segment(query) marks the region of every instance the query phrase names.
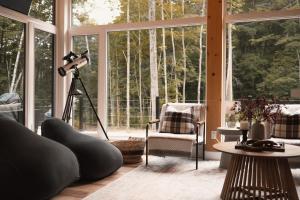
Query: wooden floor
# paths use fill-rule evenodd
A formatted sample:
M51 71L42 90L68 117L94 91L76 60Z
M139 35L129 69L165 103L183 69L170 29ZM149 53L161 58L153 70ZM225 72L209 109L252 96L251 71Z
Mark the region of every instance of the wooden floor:
M59 194L51 200L80 200L84 198L90 194L105 186L121 177L132 170L142 164L140 163L137 164L123 165L119 170L110 176L98 181L86 184L83 184L73 185L65 189Z

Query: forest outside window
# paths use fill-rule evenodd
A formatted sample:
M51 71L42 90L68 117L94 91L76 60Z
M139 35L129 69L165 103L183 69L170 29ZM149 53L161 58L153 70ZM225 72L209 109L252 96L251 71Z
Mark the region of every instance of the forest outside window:
M164 20L171 19L192 17L199 16L204 16L206 13L206 0L153 0L149 2L148 0L78 0L72 0L72 21L73 25L77 26L84 25L93 25L116 24L123 23L142 22L152 20ZM152 14L153 13L150 20L148 14L151 9Z
M251 12L264 12L268 11L285 10L290 10L300 8L300 1L298 0L227 0L227 12L230 14L248 13Z
M35 102L35 131L40 133L40 127L42 123L45 119L53 117L53 107L54 91L53 92L54 81L54 35L37 29L35 31Z
M98 36L94 35L88 36L73 36L73 50L77 55L87 50L89 51L89 64L79 69L80 76L91 99L97 111L97 105L98 83ZM74 99L73 106L73 126L78 129L84 131L96 131L97 127L97 119L88 100L80 83L77 81L77 89L82 92L82 95L76 95Z
M278 0L274 1L262 0L227 0L227 14L232 15L230 19L239 23L228 22L226 28L226 53L225 80L224 86L225 92L225 122L230 121L237 120L230 111L233 101L237 101L243 98L249 98L264 97L269 98L274 97L278 99L289 99L289 103L299 103L299 100L295 99L291 93L300 87L300 22L299 18L291 18L288 12L300 8L300 1L296 0ZM261 19L257 12L266 12L265 18ZM240 13L245 15L241 21ZM251 21L244 22L248 17ZM279 12L284 10L287 12ZM275 15L277 18L273 19Z
M256 22L237 23L233 25L229 24L226 30L233 35L227 37L227 50L228 54L227 65L226 96L226 101L237 100L250 96L254 98L263 96L268 98L275 97L281 99L289 99L291 104L299 101L291 97L292 90L300 87L300 23L299 19L289 19L285 20L280 20Z
M55 0L32 0L31 6L30 8L29 15L33 17L49 23L54 24L55 19L54 15L55 11Z
M205 98L205 81L206 67L205 63L206 25L198 25L200 26L167 28L155 29L153 38L153 31L149 30L142 30L115 32L110 32L108 35L109 40L108 75L108 125L110 129L129 128L142 129L145 125L155 114L152 109L154 99L151 97L151 93L157 92L155 96L160 97L160 105L167 102L203 102ZM151 68L157 69L157 72Z
M25 49L25 24L0 16L0 33L1 37L0 42L1 47L0 50L0 62L1 66L0 71L0 114L14 119L21 123L24 123L24 89Z

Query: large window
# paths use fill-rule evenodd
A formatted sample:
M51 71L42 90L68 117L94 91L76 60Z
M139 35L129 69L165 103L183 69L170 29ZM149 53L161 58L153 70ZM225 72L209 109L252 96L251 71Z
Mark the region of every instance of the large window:
M54 18L55 8L55 0L33 0L30 8L29 15L33 17L41 20L47 22L54 24L55 16Z
M0 114L10 117L22 123L24 119L23 117L24 113L23 111L24 105L24 80L25 58L24 54L25 34L24 24L4 17L0 17L0 62L1 67L0 70Z
M35 130L39 133L41 123L46 119L52 117L53 113L53 88L54 82L53 76L54 76L53 72L54 68L54 38L53 34L42 31L36 29L35 34Z
M104 0L101 1L97 0L85 0L81 1L77 0L73 0L72 8L73 12L73 25L91 24L95 25L110 24L122 23L135 22L148 21L149 19L148 14L150 10L154 13L150 19L160 20L180 18L186 17L201 16L205 15L206 0L192 0L188 1L180 0L182 1L172 0L153 0L153 6L149 6L148 0L114 0L116 1Z
M87 50L89 51L89 57L90 59L89 64L79 69L81 79L84 84L89 95L97 111L97 107L98 73L98 36L74 36L73 39L73 49L76 54L79 54ZM82 87L79 81L77 83L77 89L81 91L83 95L78 95L74 97L73 118L73 124L77 129L89 131L95 131L97 128L97 119L88 100L87 96L86 96Z
M110 129L122 127L133 128L143 128L147 122L151 119L151 92L153 84L158 86L158 93L157 95L160 99L159 110L164 102L203 102L205 97L205 50L206 26L202 26L184 27L157 29L154 35L156 45L151 46L151 33L149 30L114 32L109 32L109 55L108 68L109 72L108 91L109 95L108 100L108 120ZM151 67L157 68L157 72L158 82L154 83L153 73L151 73Z
M290 103L299 102L299 98L293 95L294 91L299 91L300 87L300 23L299 18L291 19L288 11L284 13L275 11L295 9L299 8L299 1L289 0L268 1L262 0L256 1L242 0L244 1L228 0L228 13L233 15L230 19L239 23L228 23L226 28L227 42L225 96L225 101L226 120L235 120L229 109L232 105L232 101L237 101L243 98L252 98L261 97L281 99ZM266 19L260 19L258 15L253 14L252 10L262 12L271 11L276 14L277 18L273 18L273 14L267 14L268 21L263 21ZM245 13L244 19L248 17L251 21L243 22L236 13ZM277 19L279 15L281 19Z

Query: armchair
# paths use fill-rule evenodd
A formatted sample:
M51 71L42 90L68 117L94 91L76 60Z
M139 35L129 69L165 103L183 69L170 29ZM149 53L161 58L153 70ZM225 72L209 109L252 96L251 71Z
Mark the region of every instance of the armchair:
M195 145L196 153L196 169L198 169L199 145L202 145L203 150L202 155L204 161L205 157L205 150L204 152L205 144L205 117L206 107L204 104L188 103L169 103L163 105L161 111L160 118L149 122L146 127L146 167L148 164L148 155L169 156L175 155L186 156L191 156ZM187 114L192 118L190 122L192 125L185 123L188 122L188 118L180 118L181 115L174 120L177 122L169 122L171 123L175 123L175 127L169 127L171 131L167 133L164 129L166 124L164 124L166 119L169 120L173 120L175 119L170 119L170 115L174 114L179 113L185 113L189 111L191 115ZM152 124L159 124L158 132L153 132L149 133L149 130ZM191 132L184 132L185 131L190 129L186 128L190 128ZM182 131L185 133L181 133Z

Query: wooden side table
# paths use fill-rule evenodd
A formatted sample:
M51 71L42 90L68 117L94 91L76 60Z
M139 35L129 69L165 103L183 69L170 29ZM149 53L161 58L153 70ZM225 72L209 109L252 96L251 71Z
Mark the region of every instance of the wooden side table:
M299 200L296 189L287 158L300 156L300 147L289 145L285 145L285 152L251 152L234 149L236 142L227 142L223 143L214 144L214 148L219 151L231 154L232 158L226 176L221 195L221 199L229 200L234 199L263 199L265 200L270 199Z
M223 137L223 142L226 142L235 141L239 140L242 134L242 131L240 129L234 128L223 127L219 127L217 130ZM219 167L225 169L227 169L229 165L231 159L231 155L226 153L222 153Z

